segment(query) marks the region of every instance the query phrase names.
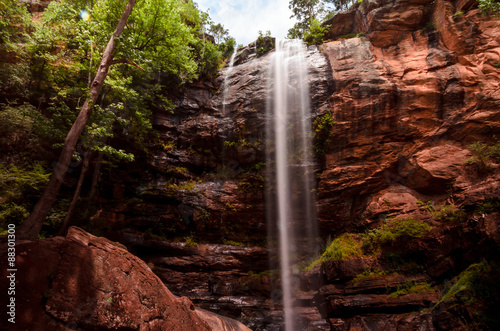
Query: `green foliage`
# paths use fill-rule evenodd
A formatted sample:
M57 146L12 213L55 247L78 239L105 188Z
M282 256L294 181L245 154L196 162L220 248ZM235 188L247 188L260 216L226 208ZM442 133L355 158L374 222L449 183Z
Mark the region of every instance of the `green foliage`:
M207 79L214 78L218 70L222 67L223 63L222 57L223 53L221 50L221 47L226 52L227 45L223 44L219 47L208 40L203 40L194 44L195 49L195 53L198 54L197 59L199 63L198 74L200 78Z
M30 39L28 33L31 23L31 17L27 10L27 5L17 0L0 0L0 56L2 60L0 63L0 92L9 92L18 95L24 95L25 89L25 85L28 79L27 74L29 70L25 62L26 52L21 44Z
M198 244L192 236L190 236L185 238L185 246L188 247L197 247L198 245Z
M363 255L362 249L362 243L361 239L358 235L352 234L344 234L339 237L335 238L322 255L323 258L328 259L332 259L336 260L347 259L355 256L359 256Z
M452 17L454 21L455 20L458 18L463 16L464 14L465 13L461 11L457 11L457 13L456 11Z
M59 199L53 206L50 211L45 220L41 231L39 235L40 239L52 237L57 234L62 225L67 213L70 203L70 199Z
M267 31L265 35L260 31L259 30L259 35L257 39L257 56L261 56L265 54L271 50L275 48L275 38L271 37L271 32Z
M315 18L309 22L309 28L305 33L304 39L307 43L309 45L318 45L323 43L325 34L327 33L328 29L328 27L323 26L319 20Z
M365 280L374 278L383 277L390 274L391 273L386 270L377 270L365 269L363 273L359 274L354 278L350 281L350 284L355 285L357 285L361 283Z
M421 207L419 208L425 211L432 212L436 211L435 210L434 205L434 202L430 200L426 200L425 202L421 200L417 200L416 203Z
M229 30L225 29L223 25L219 23L220 24L211 24L208 31L214 38L217 45L223 42L229 35Z
M337 11L344 11L350 8L353 4L362 2L362 0L325 0L326 3L331 3Z
M497 264L483 260L482 262L471 265L456 278L455 278L452 286L446 291L441 299L436 305L437 306L444 303L448 304L456 302L473 311L473 315L477 320L479 330L498 330L500 327L500 320L498 316L498 311L500 307L500 282L498 282L500 274L500 269Z
M27 105L23 105L16 107L10 105L0 104L0 150L2 150L5 154L15 146L17 150L31 147L38 144L38 140L36 135L34 132L34 120L29 114L34 111L34 107Z
M0 232L7 230L8 225L11 224L18 225L29 216L29 212L24 206L13 203L2 203L0 206Z
M309 35L310 44L318 44L322 43L323 34L320 28L320 23L327 12L327 8L324 6L327 1L319 0L289 0L289 7L293 13L292 17L296 18L298 22L295 23L294 27L288 30L287 38L292 39L300 39ZM313 29L312 28L311 24L316 24L317 21L318 26ZM317 42L320 40L321 38L321 42Z
M298 22L293 26L293 27L288 30L287 37L289 39L303 39L304 35L304 31L308 28L307 27L304 23Z
M413 218L409 218L403 219L396 220L388 224L385 224L378 228L366 232L363 241L363 249L369 251L374 251L380 249L388 249L398 247L404 247L413 239L422 237L427 234L431 227L426 223L414 220Z
M355 234L345 233L338 237L333 240L327 247L324 253L317 259L307 266L304 270L305 271L311 270L315 265L322 263L329 260L335 260L350 259L348 258L363 256L362 245L362 237Z
M479 0L479 7L481 11L484 15L489 15L500 16L500 2L498 2L494 0Z
M249 245L248 244L231 240L223 239L223 244L226 245L241 247L245 247Z
M7 166L0 164L0 198L4 201L18 201L29 198L37 197L38 195L48 182L50 175L40 163L35 163L29 168L22 168L15 166Z
M396 269L404 269L408 272L410 268L403 268L403 264L412 264L399 255L409 243L418 238L425 236L431 228L429 224L417 221L411 218L395 220L388 224L384 224L376 229L370 230L362 234L345 233L333 240L327 247L324 253L305 268L305 272L311 269L316 265L332 259L336 260L367 256L373 253L382 250L385 254L388 262L394 264ZM410 267L415 269L414 266Z
M238 190L242 192L248 193L252 192L256 193L257 192L261 192L264 188L265 183L265 179L262 175L258 174L254 175L246 175L242 180L238 182Z
M322 156L326 154L331 143L331 138L333 134L332 128L336 122L333 119L332 114L329 112L325 114L316 118L313 123L314 137L313 149L316 156Z
M366 35L362 32L360 33L352 33L344 35L337 37L340 39L344 39L359 38L363 37Z
M411 294L425 293L429 292L433 292L434 290L427 282L419 283L417 283L413 281L408 281L404 283L397 286L396 290L394 292L390 293L389 297L393 298L397 298L404 295Z
M485 143L477 141L467 147L473 152L473 157L465 160L464 164L471 167L475 170L478 175L484 175L491 170L491 166L489 165L489 161L500 162L500 142L496 141L496 138L494 137L495 142L492 146Z
M50 175L40 163L36 162L28 167L17 166L13 165L7 166L0 164L0 231L5 230L8 224L12 224L19 225L24 221L29 214L29 211L45 186L49 179Z
M195 217L197 222L206 223L207 223L210 221L211 217L210 211L208 209L198 206L197 209L196 213L196 217Z
M477 204L475 208L475 212L481 214L489 214L495 212L499 212L500 210L500 199L498 198L491 198Z
M248 147L249 148L259 148L262 144L263 143L259 140L253 142L249 141L244 138L240 138L240 139L236 141L234 140L230 140L224 141L224 146L230 148Z
M26 31L30 24L31 18L27 10L27 6L24 4L16 0L0 0L0 17L2 18L0 21L0 44L2 47L2 52L16 51L16 43L24 41L26 37Z
M432 212L431 214L434 220L442 222L447 222L453 224L458 224L463 222L467 220L467 216L465 211L452 205L441 206L438 210Z

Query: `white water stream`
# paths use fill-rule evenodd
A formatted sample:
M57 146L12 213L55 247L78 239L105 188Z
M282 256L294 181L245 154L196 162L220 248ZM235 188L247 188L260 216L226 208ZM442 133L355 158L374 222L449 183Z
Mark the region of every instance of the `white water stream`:
M314 197L314 179L311 167L311 133L312 135L308 73L306 57L307 51L305 44L298 40L276 40L276 49L270 60L267 111L267 121L268 175L275 180L270 188L275 196L268 195L271 199L268 204L273 210L267 213L278 221L277 231L281 276L281 287L285 329L291 331L297 330L299 322L294 307L298 286L294 280L295 266L310 253L317 236Z
M231 82L230 81L230 76L232 72L233 67L235 58L237 54L237 47L235 46L233 54L232 54L229 62L228 67L225 73L224 80L223 102L222 117L226 116L226 107L229 88Z

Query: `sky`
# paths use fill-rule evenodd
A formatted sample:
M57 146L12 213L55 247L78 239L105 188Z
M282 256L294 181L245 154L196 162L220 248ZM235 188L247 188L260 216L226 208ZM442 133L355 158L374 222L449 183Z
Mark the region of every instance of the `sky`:
M293 27L296 19L290 19L292 12L288 9L289 0L194 0L198 5L199 9L206 11L209 9L209 15L215 24L221 23L225 29L229 29L229 35L235 38L238 44L242 44L245 46L257 39L259 29L264 33L270 29L272 37L285 38L289 28Z

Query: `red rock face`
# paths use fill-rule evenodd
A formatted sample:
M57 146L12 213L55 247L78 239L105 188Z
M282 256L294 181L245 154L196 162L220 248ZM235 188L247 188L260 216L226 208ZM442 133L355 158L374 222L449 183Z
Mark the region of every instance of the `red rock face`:
M209 312L196 312L194 306L190 300L184 297L178 298L173 295L143 261L131 254L120 244L112 242L104 238L96 237L77 228L71 228L66 238L59 237L33 242L18 243L16 264L18 271L16 281L16 329L45 330L61 330L65 329L92 330L213 330L231 325L233 330L250 330L237 322L228 318L225 322ZM3 273L7 270L5 257L1 262ZM219 327L214 327L214 319L219 321Z
M350 14L356 21L349 31L338 31L338 27L332 25L330 38L336 38L342 33L364 33L366 37L339 40L326 43L320 47L332 66L335 91L330 97L330 104L335 120L333 143L325 161L326 169L322 174L318 190L318 212L325 229L344 229L367 225L367 208L379 210L379 199L391 200L402 207L389 213L394 215L411 212L415 207L415 199L435 198L453 192L462 200L471 193L479 199L499 195L498 189L491 189L489 182L497 176L493 174L484 180L468 179L463 161L472 156L467 146L475 141L495 142L493 136L499 132L500 108L500 69L493 67L500 62L500 20L483 16L468 3L444 1L376 2L366 1L332 22ZM453 13L465 9L465 14L453 20Z
M474 155L468 145L478 141L492 145L500 135L500 19L481 15L475 1L415 0L365 0L350 10L334 17L328 42L320 46L320 52L309 53L311 92L314 118L330 112L336 122L324 155L317 157L317 212L323 238L349 231L361 232L388 218L413 217L418 220L430 220L430 214L421 208L419 201L431 200L438 204L452 203L457 206L472 207L479 202L500 196L500 174L496 162L488 161L490 168L485 174L476 173L463 162ZM130 184L144 202L141 208L122 212L124 222L142 229L161 222L210 240L227 239L250 243L264 237L267 230L265 212L265 185L250 168L265 160L264 147L266 112L266 69L269 58L265 56L235 66L232 71L225 116L221 114L223 99L223 74L212 82L199 83L187 88L175 101L177 107L173 114L155 113L155 127L166 141L174 141L175 147L156 154L149 166L153 172ZM319 302L322 294L326 299L322 308L331 325L340 330L362 329L379 330L388 325L387 329L418 329L431 330L439 324L442 330L462 327L442 314L437 323L431 314L418 314L413 311L434 305L438 299L435 292L392 298L380 290L380 283L391 282L393 288L402 285L407 279L380 278L377 284L362 283L363 288L354 289L345 284L368 268L383 268L378 260L354 260L322 265L321 275L335 287L324 287L313 302ZM449 229L445 226L434 231L429 242L416 243L414 248L428 268L426 277L431 275L433 287L447 277L451 278L483 255L498 244L498 213L487 217L491 229L476 231L471 224ZM217 269L219 279L233 283L240 275ZM171 258L169 267L178 271L187 261ZM320 272L316 269L304 283L318 283ZM187 173L173 175L172 168L186 167ZM197 181L190 190L182 187L189 179ZM164 188L172 177L178 189ZM481 250L474 249L477 242L489 242ZM347 39L340 36L360 33L364 36ZM183 281L176 272L171 284ZM232 293L221 286L218 295ZM205 286L205 280L196 278L197 286ZM188 291L190 287L183 283L182 291ZM162 280L170 281L162 270ZM199 207L205 209L209 214L201 214ZM346 316L341 316L334 311L342 311Z

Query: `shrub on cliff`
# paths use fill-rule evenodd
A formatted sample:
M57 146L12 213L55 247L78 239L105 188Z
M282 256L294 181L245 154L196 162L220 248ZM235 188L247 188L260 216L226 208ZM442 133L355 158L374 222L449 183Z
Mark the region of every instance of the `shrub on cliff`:
M427 234L431 227L430 225L424 222L418 221L411 218L400 219L384 225L378 228L369 231L365 233L363 241L363 249L366 251L375 251L381 249L385 250L397 247L405 247L414 239L421 238Z
M309 25L309 29L305 32L304 39L310 47L310 45L318 45L323 43L325 34L327 33L328 29L328 27L323 26L319 20L317 19L312 19Z
M482 13L486 15L490 14L496 16L500 16L500 2L498 2L494 0L479 0L479 9L480 7Z
M271 50L275 48L275 38L271 37L271 31L267 31L264 35L262 31L259 31L259 35L256 42L257 44L257 56L261 56L265 54Z
M360 235L348 233L345 233L340 236L336 238L327 246L325 250L320 257L315 260L305 268L305 271L311 270L315 265L325 262L329 260L338 260L347 259L364 255L363 254L362 247L362 238Z
M453 280L453 284L449 288L435 307L441 309L473 319L474 329L481 330L496 330L500 329L500 319L497 312L500 308L500 283L498 279L500 275L500 269L497 264L483 260L482 262L471 265L457 277Z
M485 143L477 141L467 147L473 152L473 157L465 160L464 163L467 166L471 167L474 172L478 175L484 175L488 173L492 169L490 161L496 162L496 163L500 162L500 142L496 142L491 146Z

